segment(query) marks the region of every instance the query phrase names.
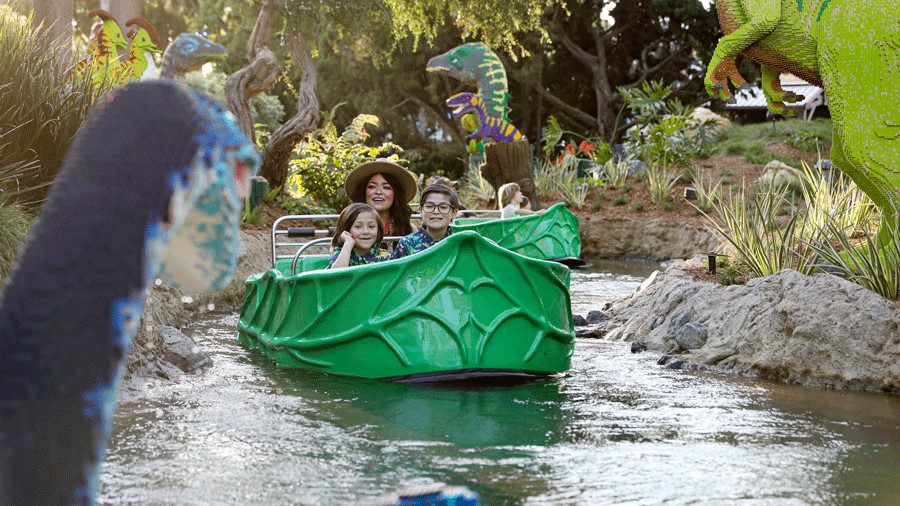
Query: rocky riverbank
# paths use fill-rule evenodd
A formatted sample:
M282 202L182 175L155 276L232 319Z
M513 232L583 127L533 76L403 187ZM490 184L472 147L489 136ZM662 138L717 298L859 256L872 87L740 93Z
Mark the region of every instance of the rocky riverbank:
M658 271L648 278L634 294L608 304L577 329L580 336L632 342L632 351L659 352L661 366L686 369L706 368L768 378L790 383L832 388L900 393L900 305L839 277L827 274L806 276L792 270L782 271L772 276L754 279L744 285L725 286L695 278L690 270L705 264L705 257L700 257L688 262L678 261L663 272Z
M900 305L832 275L804 276L792 270L741 285L727 287L692 277L689 262L676 261L663 272L656 272L632 295L601 308L575 329L580 336L632 342L632 350L659 353L661 366L676 368L706 368L816 386L900 393ZM211 362L191 338L180 331L196 313L211 310L240 310L246 277L270 267L270 241L268 231L244 230L236 277L227 289L213 294L187 296L167 287L155 287L148 298L145 314L129 359L124 392L135 391L146 381L173 380L182 374L199 372ZM584 253L608 257L627 256L654 259L687 258L719 248L715 235L706 228L672 221L582 217L581 228Z

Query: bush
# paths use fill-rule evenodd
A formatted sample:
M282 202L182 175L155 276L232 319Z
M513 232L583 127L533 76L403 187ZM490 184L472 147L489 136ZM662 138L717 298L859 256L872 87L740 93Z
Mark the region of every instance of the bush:
M361 163L379 158L387 158L396 163L403 162L396 153L402 152L402 148L392 143L383 143L379 146L371 147L364 144L369 136L365 129L366 125L378 126L379 120L375 115L359 114L344 131L339 135L333 121L335 109L323 116L322 126L309 134L294 150L292 159L289 163L289 170L286 187L289 195L293 197L307 195L323 206L337 210L341 209L350 203L350 199L346 194L343 187L346 177L352 169Z

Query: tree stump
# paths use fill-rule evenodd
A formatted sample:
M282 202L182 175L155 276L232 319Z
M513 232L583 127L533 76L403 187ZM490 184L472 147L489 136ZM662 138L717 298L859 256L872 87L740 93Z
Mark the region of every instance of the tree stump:
M482 175L497 191L503 184L515 182L519 185L523 194L530 200L532 210L538 210L542 208L537 195L533 177L534 173L532 163L529 141L521 140L513 142L501 142L488 144L485 148L485 162L479 167Z

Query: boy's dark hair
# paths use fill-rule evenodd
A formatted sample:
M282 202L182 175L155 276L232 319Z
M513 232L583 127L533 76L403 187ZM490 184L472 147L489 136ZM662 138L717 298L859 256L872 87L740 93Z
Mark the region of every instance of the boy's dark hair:
M433 193L443 194L450 198L450 203L453 209L458 209L459 205L458 197L455 191L451 188L443 184L431 184L424 189L420 197L420 207L426 200L427 196Z
M335 248L340 245L340 237L343 231L349 230L360 214L364 212L370 212L375 216L378 227L376 245L378 245L382 242L384 235L384 224L376 210L369 205L364 203L353 203L343 209L338 219L335 229L334 235L331 242L331 247Z

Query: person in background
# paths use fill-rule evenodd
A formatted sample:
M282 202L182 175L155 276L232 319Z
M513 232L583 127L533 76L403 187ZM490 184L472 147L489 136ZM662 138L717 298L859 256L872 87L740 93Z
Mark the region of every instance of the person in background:
M504 219L525 215L531 215L536 213L522 205L523 199L526 199L521 192L520 186L516 183L508 183L501 186L498 192L498 206L501 211L501 218Z
M377 247L384 237L383 230L383 224L376 210L367 204L361 203L353 203L342 211L337 222L334 235L331 243L332 251L327 268L334 269L379 262L391 259L391 254L387 250Z
M344 186L347 195L356 203L366 203L376 210L383 224L383 236L404 236L414 232L417 228L411 221L412 211L408 203L415 197L416 192L417 178L409 171L397 164L385 159L378 159L358 166L347 175Z
M420 201L420 210L422 217L422 225L419 230L401 239L393 253L393 258L400 258L423 251L452 234L450 223L457 217L459 204L458 197L455 191L443 184L435 184L427 187L423 190Z

